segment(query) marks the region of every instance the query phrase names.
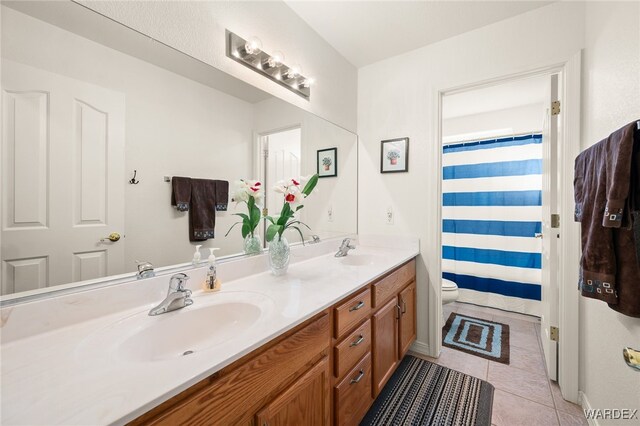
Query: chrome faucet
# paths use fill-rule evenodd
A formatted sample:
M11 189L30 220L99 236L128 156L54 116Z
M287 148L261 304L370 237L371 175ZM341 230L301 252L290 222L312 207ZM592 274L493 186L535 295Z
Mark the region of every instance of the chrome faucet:
M178 273L173 275L170 279L169 287L166 298L158 305L149 311L149 315L152 316L158 315L183 308L192 304L193 304L193 300L190 298L192 294L191 290L185 288L185 284L189 277L183 273Z
M335 255L335 257L346 257L349 251L350 250L357 248L351 244L351 240L349 238L345 238L342 242L340 247L338 251Z
M137 279L143 279L153 277L155 276L154 268L152 264L150 262L144 261L138 261L136 260L138 272L136 276Z

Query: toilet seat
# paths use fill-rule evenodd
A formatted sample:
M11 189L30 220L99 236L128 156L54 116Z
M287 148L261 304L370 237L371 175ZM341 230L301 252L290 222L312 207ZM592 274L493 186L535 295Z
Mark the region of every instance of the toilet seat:
M452 291L457 291L458 287L456 283L452 281L443 278L442 281L442 290L443 292Z

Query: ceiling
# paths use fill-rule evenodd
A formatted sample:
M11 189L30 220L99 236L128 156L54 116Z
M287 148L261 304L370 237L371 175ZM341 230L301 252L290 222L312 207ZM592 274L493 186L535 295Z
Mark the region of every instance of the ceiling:
M442 118L446 119L506 109L533 104L541 104L545 102L549 78L548 76L535 76L471 90L444 96L443 103Z
M506 19L549 4L553 1L419 1L316 1L284 0L289 7L349 61L358 68L387 58Z

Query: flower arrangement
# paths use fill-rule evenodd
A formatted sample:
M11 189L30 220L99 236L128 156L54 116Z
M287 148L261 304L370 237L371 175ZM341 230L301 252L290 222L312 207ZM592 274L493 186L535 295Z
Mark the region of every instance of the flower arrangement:
M232 225L225 236L227 236L236 225L242 224L241 231L243 238L254 235L254 232L260 221L261 217L261 208L264 198L264 193L261 182L257 181L240 180L235 183L235 191L232 200L238 204L242 203L246 203L249 214L241 213L234 213L234 215L241 217L242 221L237 222Z
M295 218L295 213L304 207L302 203L307 196L309 196L317 184L318 180L318 175L314 174L306 183L301 190L301 183L302 179L292 179L280 182L274 187L275 191L284 195L284 203L280 215L277 220L270 216L265 216L265 219L271 223L266 231L266 241L271 242L277 234L280 240L285 230L290 228L297 230L304 241L303 235L298 225L302 225L308 228L308 226Z
M325 157L322 159L322 163L323 165L325 170L329 170L330 166L332 165L332 161L330 157Z

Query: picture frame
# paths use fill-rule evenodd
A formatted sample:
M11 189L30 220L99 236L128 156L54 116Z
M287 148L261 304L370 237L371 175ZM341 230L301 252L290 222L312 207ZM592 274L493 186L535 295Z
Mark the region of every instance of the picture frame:
M398 138L385 140L381 141L380 173L393 173L408 172L409 168L409 140L408 136L403 138Z
M319 178L336 177L338 176L338 159L337 148L333 148L323 149L317 151L317 173Z

